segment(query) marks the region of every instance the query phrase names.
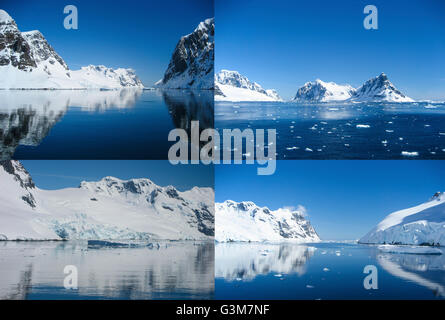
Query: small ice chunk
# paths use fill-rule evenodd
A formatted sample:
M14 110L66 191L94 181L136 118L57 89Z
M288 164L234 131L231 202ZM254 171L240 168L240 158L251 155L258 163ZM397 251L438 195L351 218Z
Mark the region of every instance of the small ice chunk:
M323 269L324 272L329 272L330 270L330 269L326 267L324 268Z
M356 124L356 128L370 128L370 125L362 124L358 124L357 126Z
M415 151L413 152L406 151L402 151L401 154L402 156L411 157L415 157L419 155L419 153Z

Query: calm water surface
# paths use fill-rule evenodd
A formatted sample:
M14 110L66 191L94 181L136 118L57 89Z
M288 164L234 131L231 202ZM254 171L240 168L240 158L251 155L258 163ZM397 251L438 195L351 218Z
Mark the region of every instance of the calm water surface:
M0 299L214 299L214 244L210 242L162 242L151 244L139 243L134 247L130 248L99 246L90 246L85 242L0 242ZM75 265L78 270L78 290L66 290L63 284L65 276L64 269L66 265Z
M215 248L215 299L445 299L445 250L442 255L424 255L383 253L375 246L338 243L324 243L305 245L285 244L218 243ZM366 276L363 272L366 265L375 265L378 271L378 290L366 290L362 284Z
M168 142L168 133L175 128L181 128L190 131L190 120L200 120L200 131L214 125L213 95L210 91L154 90L150 91L134 90L107 91L91 90L62 90L52 91L32 90L20 91L0 90L0 159L117 159L167 159L169 147L175 142Z

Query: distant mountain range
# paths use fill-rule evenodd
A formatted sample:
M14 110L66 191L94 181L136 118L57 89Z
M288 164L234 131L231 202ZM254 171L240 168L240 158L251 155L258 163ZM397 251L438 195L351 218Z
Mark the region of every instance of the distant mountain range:
M396 244L425 245L445 245L445 193L437 192L430 200L417 206L395 212L389 215L367 234L358 241L361 243Z
M414 100L406 96L393 85L389 80L386 74L383 73L378 76L367 81L357 89L349 85L340 85L333 82L325 82L318 79L312 82L308 82L298 90L292 101L309 103L314 102L414 102ZM258 83L250 81L248 78L235 71L221 70L215 77L215 101L283 101L275 89L264 90Z
M159 88L174 89L214 89L214 84L213 80L214 72L214 41L215 25L214 18L209 18L199 24L197 28L192 33L182 37L177 44L168 67L163 78L154 85Z
M284 208L273 211L265 207L260 207L250 201L238 202L228 200L224 202L215 204L216 224L215 240L219 242L242 241L255 241L262 242L266 241L277 242L283 241L306 242L316 242L321 240L310 223L305 217L303 212L299 210L292 210Z
M172 240L198 240L213 239L214 231L214 189L196 187L182 193L172 186L162 187L145 178L139 179L123 180L113 177L106 177L99 181L91 182L82 182L79 187L56 190L43 190L38 188L25 168L18 161L1 161L0 166L0 222L0 240L106 240L110 239L129 240L167 239Z
M266 90L261 87L258 83L250 81L248 78L235 71L223 70L215 75L215 100L218 101L283 101L276 91L272 89Z
M56 52L39 31L20 32L15 22L6 11L0 9L0 89L91 89L144 88L143 84L132 69L114 69L103 66L95 66L91 65L77 70L70 70L66 63Z
M363 85L356 89L349 85L339 85L333 82L324 82L320 80L306 83L303 87L299 88L296 95L293 100L300 102L321 102L344 101L369 102L414 102L414 100L408 97L398 90L389 80L386 74L382 73L380 75L365 82Z

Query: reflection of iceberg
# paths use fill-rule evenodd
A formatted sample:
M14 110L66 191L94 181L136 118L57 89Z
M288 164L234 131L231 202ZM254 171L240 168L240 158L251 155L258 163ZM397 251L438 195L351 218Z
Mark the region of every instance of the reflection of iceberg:
M395 276L425 287L433 291L436 296L445 297L445 288L443 284L443 280L445 276L445 255L420 255L392 254L386 253L377 255L377 261L386 271Z
M112 108L128 108L133 106L140 95L142 90L125 90L111 91L89 90L66 90L50 91L32 90L20 91L0 90L0 160L10 159L13 155L15 150L19 145L36 146L48 135L51 129L65 114L68 108L73 106L82 108L84 110L104 110Z
M210 242L193 242L161 243L152 247L130 248L117 248L94 250L89 250L85 242L65 242L61 243L49 242L32 243L26 242L2 242L0 246L1 257L0 270L0 299L27 299L31 294L48 293L53 295L61 294L70 297L82 296L129 299L143 299L176 297L189 298L203 298L212 299L214 290L214 245ZM64 289L63 284L65 276L63 270L66 265L75 265L78 270L78 290L74 292Z
M238 280L251 280L260 275L266 275L270 273L289 274L296 273L300 275L304 274L306 270L306 264L314 253L315 248L303 245L289 244L263 244L241 243L218 243L215 247L215 277L222 278L229 281Z

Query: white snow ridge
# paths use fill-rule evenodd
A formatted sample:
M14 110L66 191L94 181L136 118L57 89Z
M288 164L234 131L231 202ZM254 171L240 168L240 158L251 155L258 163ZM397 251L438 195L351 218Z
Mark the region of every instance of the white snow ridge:
M397 211L389 215L359 241L361 243L396 244L425 245L445 245L445 194L441 192L437 192L429 201L411 208Z
M320 241L319 237L310 223L305 217L301 210L292 210L284 208L273 211L265 207L259 207L252 202L236 202L229 200L222 203L215 203L216 227L215 240L219 242L244 241L267 242L275 242L290 241L303 243Z
M343 101L362 102L414 102L414 100L408 97L398 90L389 80L386 74L382 73L380 75L365 82L363 85L356 89L349 85L339 85L333 82L325 82L318 79L314 82L307 82L303 87L299 88L296 95L293 100L297 102L339 102Z
M4 10L0 10L0 89L105 89L132 88L143 88L143 85L133 70L120 68L114 69L101 66L92 66L84 67L79 70L71 70L38 30L24 32L20 32L15 22Z
M273 89L264 90L258 83L250 81L248 78L236 71L222 70L217 74L215 74L215 100L220 101L283 101L276 91Z
M165 187L158 186L148 179L121 180L113 177L106 177L96 182L82 182L79 188L70 188L58 190L43 190L36 187L26 169L18 161L1 161L0 166L0 240L66 240L70 239L97 240L111 240L115 239L128 240L166 239L173 240L201 240L212 239L214 234L214 189L194 187L190 190L181 192L171 186Z

